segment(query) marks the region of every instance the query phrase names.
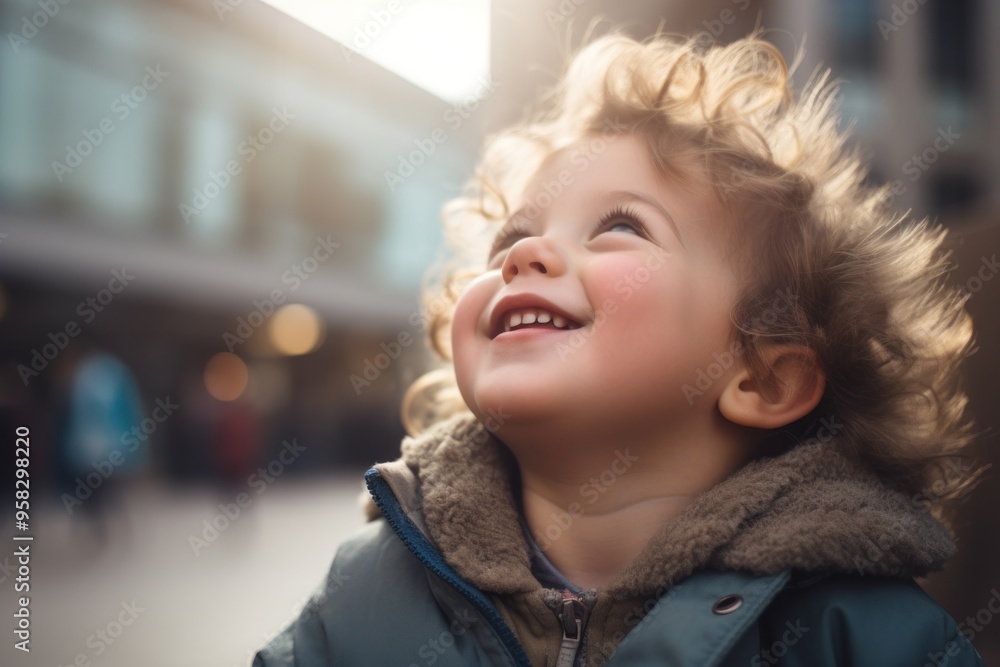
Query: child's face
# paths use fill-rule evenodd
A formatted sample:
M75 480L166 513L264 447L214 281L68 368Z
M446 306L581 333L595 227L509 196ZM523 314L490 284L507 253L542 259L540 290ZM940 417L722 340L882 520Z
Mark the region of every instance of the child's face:
M706 419L735 364L691 405L683 390L685 384L694 386L696 376L729 352L732 329L729 313L737 292L737 281L723 257L723 225L728 224L709 192L664 181L654 169L642 137L626 135L604 139L585 139L550 157L534 176L518 202L527 217L514 215L508 224L518 232L491 257L486 272L466 286L457 303L452 328L452 349L459 388L468 407L482 419L532 422L554 419L592 433L627 426L686 429ZM544 300L579 324L579 329L555 329L552 322L505 332L502 298L517 296ZM620 204L622 209L598 229L600 219Z

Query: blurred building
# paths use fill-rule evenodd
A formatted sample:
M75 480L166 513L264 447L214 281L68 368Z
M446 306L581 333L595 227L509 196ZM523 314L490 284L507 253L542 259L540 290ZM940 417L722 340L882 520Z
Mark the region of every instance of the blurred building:
M396 455L403 430L398 418L399 392L428 363L414 314L423 273L440 253L439 207L470 173L479 121L465 105L442 100L261 2L225 4L222 12L210 2L102 2L59 5L57 15L30 23L40 6L28 1L3 3L3 22L18 36L0 50L0 288L4 297L0 358L7 393L17 403L45 406L66 336L114 350L137 373L148 409L159 396L182 402L175 418L166 421L154 436L163 468L179 478L206 473L207 430L199 428L220 406L207 395L202 377L213 354L234 351L250 367L245 396L264 415L271 449L293 434L310 438L309 469L349 461L359 465ZM302 303L319 315L322 339L308 355L283 354L270 331L276 305ZM363 372L406 330L413 341L373 380ZM416 142L437 130L447 133L431 154L415 155ZM367 384L352 383L351 374L369 378ZM365 428L353 418L368 414Z

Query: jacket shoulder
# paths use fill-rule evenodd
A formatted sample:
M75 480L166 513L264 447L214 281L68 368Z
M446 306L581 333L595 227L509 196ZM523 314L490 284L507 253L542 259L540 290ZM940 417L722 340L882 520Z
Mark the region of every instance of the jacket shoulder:
M395 536L384 520L379 519L367 524L339 546L324 581L316 589L296 619L292 622L254 656L253 667L324 667L328 665L381 664L380 660L399 657L379 655L387 646L373 635L375 626L394 627L404 613L407 621L396 635L398 641L406 640L407 626L416 633L412 639L425 638L434 627L422 628L413 618L437 618L437 606L427 584L427 572Z
M859 666L904 667L947 664L951 667L983 667L982 659L954 619L911 578L835 574L824 577L793 581L777 595L760 618L761 650L758 665L776 664L779 658L782 665L834 665L849 664Z

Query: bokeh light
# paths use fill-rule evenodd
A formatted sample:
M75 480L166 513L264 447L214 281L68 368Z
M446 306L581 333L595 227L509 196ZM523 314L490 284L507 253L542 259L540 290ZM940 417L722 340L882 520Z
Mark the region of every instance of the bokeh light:
M278 309L269 323L268 330L271 342L275 349L283 354L291 356L306 354L315 350L323 340L324 328L322 321L316 311L302 304L289 304Z
M205 366L204 379L206 389L211 396L222 401L234 401L242 395L248 385L249 373L246 364L237 355L227 352L220 352L212 357Z

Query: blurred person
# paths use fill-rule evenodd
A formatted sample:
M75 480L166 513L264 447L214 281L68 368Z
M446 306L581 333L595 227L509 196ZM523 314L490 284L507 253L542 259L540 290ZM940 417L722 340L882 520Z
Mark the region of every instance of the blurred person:
M145 467L148 455L146 437L136 437L133 429L140 428L143 418L142 403L138 386L131 372L121 360L108 352L82 341L64 350L57 366L55 409L58 433L55 482L61 503L65 507L78 534L85 529L98 546L106 546L110 542L113 510L124 507L121 496L124 477ZM123 519L121 526L128 532L127 521ZM127 538L126 531L120 537Z
M974 345L964 295L945 286L944 232L891 209L889 188L866 185L864 164L838 126L828 72L794 96L782 54L757 33L727 46L657 35L641 43L619 33L599 38L577 53L540 113L489 140L469 192L449 206L451 247L469 250L474 264L447 274L428 328L432 347L448 365L413 384L401 410L408 431L398 461L377 464L366 473L369 525L339 548L326 578L298 618L255 655L254 667L349 665L746 665L983 665L966 632L913 579L941 569L955 550L947 509L974 486L983 469L965 465L970 429L957 372ZM474 234L503 224L489 248Z
M222 407L216 424L213 441L215 446L214 457L218 478L222 483L226 496L248 491L248 480L262 463L263 445L262 430L264 426L256 408L250 401L244 399L228 402Z

